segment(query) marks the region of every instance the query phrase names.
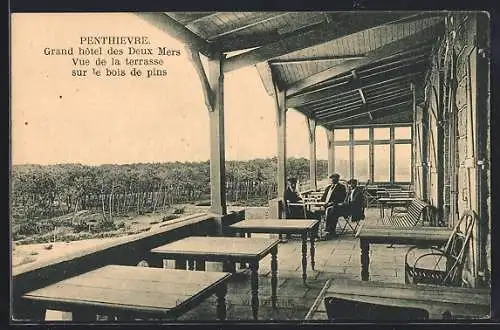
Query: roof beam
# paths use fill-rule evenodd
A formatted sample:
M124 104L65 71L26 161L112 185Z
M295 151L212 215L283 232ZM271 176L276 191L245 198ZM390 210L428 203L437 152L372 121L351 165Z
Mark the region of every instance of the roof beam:
M351 84L346 83L341 86L336 85L330 86L326 86L318 90L307 93L291 97L287 99L287 104L291 107L298 107L313 103L335 95L339 96L343 94L351 93L356 90ZM406 79L410 79L423 73L419 71L417 72L412 72L399 76L395 77L391 77L386 75L381 75L378 79L374 79L361 86L363 88L368 88L378 86L387 83L393 83L402 80Z
M422 43L429 41L430 36L435 34L437 26L442 26L442 24L437 23L416 33L384 45L366 54L367 56L359 60L351 60L318 73L314 74L295 83L287 89L287 95L292 95L297 93L306 88L326 80L360 67L385 58L396 55L402 51Z
M299 50L307 48L352 34L381 24L390 22L395 20L394 16L391 16L386 14L358 15L354 16L349 22L335 22L327 23L325 22L317 24L315 28L303 30L293 33L281 40L267 44L259 48L246 53L229 58L226 62L224 68L225 72L232 71L261 62ZM402 14L398 14L396 18L401 18Z
M332 124L351 119L366 115L368 112L375 113L373 112L378 112L384 110L396 108L400 107L406 104L409 104L413 101L409 100L407 100L394 104L393 104L378 108L371 108L369 111L367 110L348 116L334 119L325 121L318 121L319 124L323 125L327 125ZM402 109L404 110L394 111L397 112L408 111L406 110L408 109Z
M350 60L354 59L358 60L363 58L366 56L362 55L344 55L342 56L330 56L311 58L299 58L295 59L279 60L271 60L268 62L272 65L293 64L298 64L310 62L320 62L336 60Z
M197 51L210 58L212 57L212 52L210 44L188 29L182 24L178 22L166 14L159 12L137 12L136 15L163 31L182 42L183 42L190 48Z
M184 21L183 23L185 26L198 23L198 22L206 19L217 15L220 12L212 12L205 15L200 15L200 16L195 18L191 20ZM175 12L174 13L175 15Z
M363 68L359 70L363 80L364 79L373 76L401 69L408 66L412 66L417 63L424 62L429 60L429 53L431 50L431 44L429 43L424 45L425 46L403 52L396 55L392 55L388 57L375 62L380 65L374 65L373 67ZM338 76L313 85L291 97L296 97L300 95L311 93L322 90L324 88L330 88L335 86L335 84L340 84L348 82L346 79L352 80L352 72L347 72ZM424 59L410 63L414 60L419 58L422 57ZM376 72L369 75L365 74L375 70ZM415 53L420 54L420 56L414 56ZM388 67L390 68L380 71L379 70ZM409 64L402 64L409 62Z
M262 19L258 19L253 21L253 22L233 29L225 31L213 36L210 36L210 41L216 41L217 38L220 38L224 36L229 35L232 33L244 30L257 25L264 23L282 16L288 15L291 13L289 12L283 12L285 13L280 13L276 15L266 17Z
M315 117L320 120L324 120L332 117L337 115L341 115L361 109L366 109L362 103L358 105L354 105L347 108L324 109L321 114L315 113L316 115ZM412 94L409 93L399 93L370 103L371 108L369 112L373 112L373 105L384 104L389 101L392 101L408 97ZM362 113L366 113L369 111L367 110Z
M367 126L396 125L411 125L412 121L412 112L409 106L404 105L404 110L393 112L395 111L387 110L378 112L376 116L372 116L372 118L368 123L363 115L358 117L340 121L335 124L335 128L343 127L348 126L356 126L362 124L366 127Z

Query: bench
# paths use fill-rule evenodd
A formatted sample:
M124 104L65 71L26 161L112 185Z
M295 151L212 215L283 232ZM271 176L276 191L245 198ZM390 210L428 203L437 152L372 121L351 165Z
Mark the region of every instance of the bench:
M380 221L382 225L389 225L395 227L413 227L417 225L420 221L422 217L423 213L425 209L430 207L431 205L419 199L415 198L411 200L411 201L405 213L392 215L386 218L381 218Z
M375 282L367 282L346 278L339 278L329 279L319 294L306 316L305 320L329 320L327 306L330 307L328 303L333 298L339 300L349 301L359 306L369 304L373 306L384 306L398 310L404 309L409 310L425 310L428 318L432 320L449 319L486 319L490 317L491 303L491 297L489 289L457 287L404 285L399 283ZM361 320L364 316L352 315L336 316L340 319Z

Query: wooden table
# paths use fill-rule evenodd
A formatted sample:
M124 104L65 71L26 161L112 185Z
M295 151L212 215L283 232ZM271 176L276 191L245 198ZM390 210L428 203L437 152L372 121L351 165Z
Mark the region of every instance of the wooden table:
M378 198L378 201L380 209L380 217L384 219L385 213L385 207L388 206L395 206L403 204L406 204L412 201L415 198L409 197L380 197L382 198Z
M319 222L318 220L290 219L250 219L238 222L230 226L230 228L241 234L250 233L266 233L289 234L300 234L302 239L302 272L303 283L306 283L307 275L307 239L309 236L310 245L311 268L315 271L315 246L314 242Z
M397 283L375 282L366 282L349 279L336 278L331 280L318 297L316 306L309 314L311 319L327 319L326 310L324 304L324 297L334 297L362 302L385 305L426 309L429 313L429 319L443 319L443 313L450 312L453 319L484 319L489 318L491 311L491 294L489 289L482 289L426 285L406 285Z
M225 298L227 290L227 282L231 276L231 273L211 272L194 272L183 270L176 270L128 266L109 265L25 294L23 298L29 301L33 306L34 316L38 319L44 320L45 309L52 309L72 312L74 321L96 321L96 314L103 315L115 316L123 320L131 320L135 317L176 318L198 304L214 293L217 297L217 319L225 319L226 313Z
M452 232L451 228L435 227L423 227L418 226L409 228L396 228L389 226L362 226L356 236L360 238L361 260L361 277L363 281L369 281L369 244L400 244L417 245L425 247L440 246L447 242Z
M149 260L151 264L163 267L163 259L174 259L179 266L177 267L185 267L185 261L188 260L189 269L194 269L194 262L196 262L196 269L205 269L204 261L228 262L233 263L240 262L249 263L251 272L251 287L253 317L257 320L259 303L258 294L258 277L259 261L270 253L271 255L271 296L272 306L276 308L277 274L277 256L279 239L256 238L222 237L194 237L189 237L152 249Z

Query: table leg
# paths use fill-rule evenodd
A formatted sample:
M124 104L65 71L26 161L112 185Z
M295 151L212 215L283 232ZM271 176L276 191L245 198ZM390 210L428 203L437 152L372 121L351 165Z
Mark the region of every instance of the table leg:
M236 263L233 261L224 261L223 264L223 271L225 272L229 272L234 274L236 271Z
M196 260L195 258L196 264L196 270L201 271L205 271L206 267L205 265L205 261L203 259L197 258Z
M271 295L272 307L276 309L277 295L277 271L278 267L277 258L277 252L278 250L276 246L271 252L271 290L272 294Z
M146 261L149 267L163 268L164 266L163 262L163 258L161 255L157 254L152 254L147 257Z
M240 262L240 264L239 268L242 269L243 269L247 268L247 266L245 262ZM246 236L245 232L240 232L239 235L241 238L245 238Z
M225 320L226 318L226 303L227 285L225 282L216 292L217 301L216 304L216 311L217 319L220 320Z
M14 301L14 305L13 316L14 320L19 320L40 321L45 321L46 310L43 305L34 301L26 299L22 299Z
M303 282L305 285L307 277L306 271L307 265L307 235L306 233L302 233L302 276Z
M83 309L77 309L72 311L72 321L91 322L97 321L96 320L96 316L97 316L96 312L89 309L85 309L81 308Z
M252 305L253 317L256 321L258 318L259 299L258 296L258 275L259 263L258 261L254 261L250 263L251 275L251 294L252 296L251 301Z
M315 270L315 235L314 231L309 231L310 247L311 265L312 270Z
M175 269L181 269L185 270L186 268L186 259L176 259L175 262Z
M369 279L369 242L363 239L360 239L361 257L361 277L363 281L368 281Z

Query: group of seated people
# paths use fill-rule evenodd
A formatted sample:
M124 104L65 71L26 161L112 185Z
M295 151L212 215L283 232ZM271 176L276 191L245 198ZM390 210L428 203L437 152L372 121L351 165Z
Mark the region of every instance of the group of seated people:
M326 209L326 237L335 237L337 224L339 217L351 217L351 221L356 222L365 218L364 212L365 204L363 192L363 188L358 186L358 181L354 179L347 180L348 190L344 184L340 183L340 175L336 173L329 176L331 183L325 189L320 200L324 205L324 210L310 211L300 205L288 205L291 203L299 203L303 202L303 198L297 188L297 179L292 177L287 180L288 184L284 194L285 209L287 218L306 218L319 219Z

